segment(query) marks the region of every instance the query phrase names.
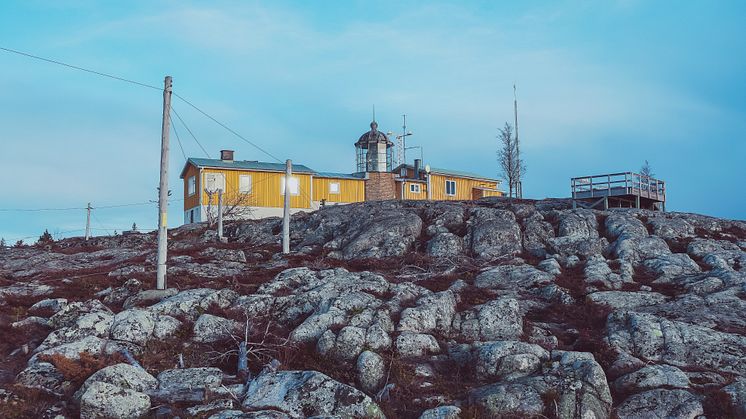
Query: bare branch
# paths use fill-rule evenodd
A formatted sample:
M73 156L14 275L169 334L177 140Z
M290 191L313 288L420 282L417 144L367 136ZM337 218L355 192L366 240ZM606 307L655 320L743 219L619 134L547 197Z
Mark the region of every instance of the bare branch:
M517 148L517 143L513 135L513 127L508 123L501 129L499 129L498 138L499 149L497 154L503 178L508 182L509 197L517 196L517 188L520 181L520 176L525 170L525 166L520 159Z
M233 191L233 192L223 192L223 220L247 218L254 212L251 206L253 199L250 192ZM207 204L206 211L208 226L216 225L218 217L216 205L212 202L217 200L217 191L204 189L207 196Z

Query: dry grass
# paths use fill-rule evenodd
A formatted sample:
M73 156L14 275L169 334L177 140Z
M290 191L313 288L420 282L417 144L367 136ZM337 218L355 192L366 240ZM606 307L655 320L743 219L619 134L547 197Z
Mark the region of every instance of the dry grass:
M54 365L59 372L64 376L66 380L74 384L75 389L81 386L86 379L99 370L108 366L124 362L124 358L119 354L109 355L102 353L94 355L86 352L81 352L77 360L68 358L60 354L42 355L38 358L42 361L48 362Z
M31 389L19 386L8 386L2 388L12 394L11 399L5 402L0 401L0 418L9 419L43 418L46 411L61 400L38 389ZM74 412L61 412L71 415L68 417L74 417Z

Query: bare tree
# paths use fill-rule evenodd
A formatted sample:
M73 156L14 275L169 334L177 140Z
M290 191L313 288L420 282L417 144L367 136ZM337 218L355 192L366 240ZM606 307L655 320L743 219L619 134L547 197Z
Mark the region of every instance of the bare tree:
M643 165L640 170L640 174L643 176L650 177L654 177L655 175L651 166L648 161L649 160L645 160Z
M253 211L250 207L251 201L250 193L240 192L233 192L235 193L223 194L223 220L242 218L250 216ZM212 226L217 223L217 204L213 204L213 197L217 196L218 192L205 189L208 198L208 202L206 210L208 225ZM218 198L215 198L216 203Z
M502 176L508 183L509 197L517 196L517 189L520 182L520 175L526 172L526 167L523 161L518 154L517 143L513 135L513 127L507 122L503 128L499 129L498 140L499 147L498 152L498 159L502 172Z

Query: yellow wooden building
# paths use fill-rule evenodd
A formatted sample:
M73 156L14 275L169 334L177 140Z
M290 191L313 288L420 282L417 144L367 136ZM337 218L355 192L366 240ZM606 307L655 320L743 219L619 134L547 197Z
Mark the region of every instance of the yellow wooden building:
M218 190L222 191L225 208L236 207L235 214L243 218L262 218L272 216L281 216L284 205L285 164L254 161L241 161L233 159L233 152L229 150L222 150L220 159L192 158L188 159L181 173L184 191L184 223L191 223L208 220L208 212L217 213ZM317 210L323 205L331 205L365 201L363 175L322 172L317 172L303 165L293 164L289 185L291 197L291 212Z
M384 134L378 131L374 120L369 132L364 133L355 144L358 172L352 174L319 172L301 164L292 164L292 178L288 181L291 197L291 213L316 210L326 205L335 205L377 200L401 199L412 200L470 200L484 197L505 195L500 190L500 181L472 173L423 166L421 160L416 160L414 165L401 164L393 170L391 162L393 142ZM207 221L211 214L217 214L218 190L223 195L224 208L232 208L226 218L260 218L282 215L284 204L285 164L255 161L235 160L233 150L222 150L219 159L197 158L188 158L181 173L184 184L184 223Z
M474 173L436 168L421 167L418 160L415 165L400 165L393 171L399 175L395 180L397 186L396 199L421 200L476 200L484 197L503 196L503 192L499 190L500 180L488 178Z

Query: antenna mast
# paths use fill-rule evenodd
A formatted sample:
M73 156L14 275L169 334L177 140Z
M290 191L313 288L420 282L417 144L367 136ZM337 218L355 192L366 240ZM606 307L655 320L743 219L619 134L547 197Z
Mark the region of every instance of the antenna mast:
M406 164L406 144L405 140L407 131L406 130L406 116L407 115L403 114L403 122L401 138L401 162L402 164Z
M516 86L514 82L514 105L515 127L515 136L516 158L517 168L516 172L517 176L516 193L518 198L522 199L521 167L520 150L519 146L518 127L517 99L516 90Z

